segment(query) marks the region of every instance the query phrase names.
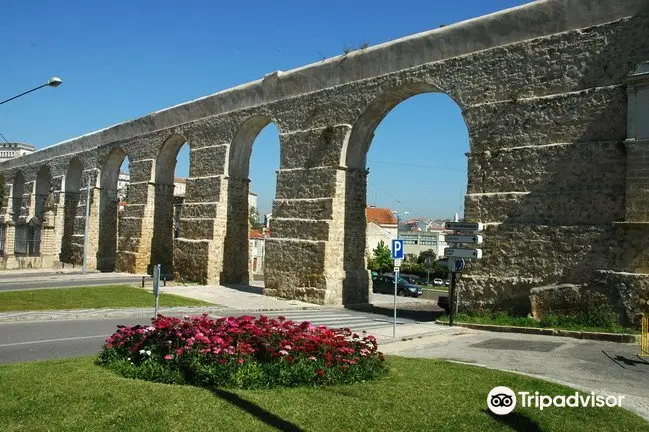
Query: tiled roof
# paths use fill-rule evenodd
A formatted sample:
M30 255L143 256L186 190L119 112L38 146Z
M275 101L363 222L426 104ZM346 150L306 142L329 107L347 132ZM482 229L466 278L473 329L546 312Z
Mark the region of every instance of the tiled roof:
M367 222L369 223L372 222L376 224L383 225L388 225L386 224L394 225L398 224L396 218L391 209L387 208L380 208L370 207L366 209Z
M261 231L259 230L250 230L249 233L249 239L264 239L264 237Z

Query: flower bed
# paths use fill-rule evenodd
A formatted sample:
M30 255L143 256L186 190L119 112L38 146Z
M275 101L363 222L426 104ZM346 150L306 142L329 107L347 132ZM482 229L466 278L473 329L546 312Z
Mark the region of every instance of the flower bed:
M264 388L279 386L318 385L349 383L375 378L386 371L384 355L379 351L374 337L355 334L348 329L330 329L324 326L315 326L307 322L297 323L280 317L276 320L263 316L259 318L248 316L211 319L205 315L181 319L159 315L150 326L118 327L117 332L107 339L97 362L127 377L168 383L191 384L209 387Z

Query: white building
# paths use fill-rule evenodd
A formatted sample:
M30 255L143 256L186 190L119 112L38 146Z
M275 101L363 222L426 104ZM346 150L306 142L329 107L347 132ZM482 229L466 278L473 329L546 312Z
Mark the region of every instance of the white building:
M248 206L249 210L253 207L259 210L258 207L258 203L257 194L253 192L249 192L248 199Z
M0 145L0 161L3 161L28 154L33 153L35 150L34 146L28 144L20 143L4 143Z
M448 245L445 240L446 232L442 230L436 230L434 231L399 231L399 238L404 241L404 253L407 257L411 256L414 258L418 257L420 253L431 249L435 252L436 258L444 257L444 250Z
M367 207L366 212L367 225L366 234L367 256L373 256L373 251L382 240L391 250L392 240L397 238L397 220L391 209L385 208Z
M117 195L120 201L123 201L125 198L127 193L128 185L130 182L130 173L120 172L118 177L117 186Z
M264 269L265 245L265 240L269 232L265 229L263 231L257 230L250 230L249 235L249 265L250 279L253 280L257 279L258 280L263 279Z

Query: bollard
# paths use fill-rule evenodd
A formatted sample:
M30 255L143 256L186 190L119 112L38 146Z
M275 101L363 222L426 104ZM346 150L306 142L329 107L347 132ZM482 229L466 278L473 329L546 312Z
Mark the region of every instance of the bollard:
M145 284L145 278L143 275L142 280L142 288L144 288Z
M166 287L166 277L164 277L163 280L163 287Z

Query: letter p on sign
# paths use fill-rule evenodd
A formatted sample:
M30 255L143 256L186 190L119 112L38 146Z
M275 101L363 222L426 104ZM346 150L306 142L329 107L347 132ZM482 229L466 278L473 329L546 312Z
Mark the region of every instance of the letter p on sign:
M404 259L403 240L394 239L393 241L392 239L392 258L395 259Z

